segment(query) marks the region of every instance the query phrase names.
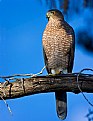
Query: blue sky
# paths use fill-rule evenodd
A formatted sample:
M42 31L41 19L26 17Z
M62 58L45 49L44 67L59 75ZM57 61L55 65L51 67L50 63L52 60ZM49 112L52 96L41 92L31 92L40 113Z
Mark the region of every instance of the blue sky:
M42 34L47 23L46 17L46 13L48 9L48 8L44 3L40 5L40 2L36 0L0 0L0 53L0 75L9 75L21 73L36 73L40 71L43 68L44 64L42 49ZM38 94L30 96L23 97L19 99L18 99L7 100L7 102L11 108L12 112L13 112L13 116L11 116L6 107L3 101L0 101L0 120L3 121L27 121L25 120L32 121L59 121L58 117L56 116L55 105L55 100L54 93L46 93L44 94ZM72 93L68 93L68 115L65 121L87 121L87 117L86 119L85 116L88 112L89 107L90 108L89 104L85 101L81 93L77 95ZM82 50L80 48L76 47L75 56L75 61L74 65L73 72L78 72L82 69L87 67L89 68L93 68L93 58L90 54L86 53ZM77 19L73 17L74 18L67 21L72 25L75 30L76 31L77 31L77 27L79 22L79 27L83 26L83 23L81 18ZM92 96L91 94L87 94L85 93L89 100L93 102ZM44 71L44 74L46 74L46 71Z

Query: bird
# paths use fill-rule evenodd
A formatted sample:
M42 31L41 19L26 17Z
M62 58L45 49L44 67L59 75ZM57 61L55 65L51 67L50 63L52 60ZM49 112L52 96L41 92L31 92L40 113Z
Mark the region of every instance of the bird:
M75 42L75 33L73 29L65 20L63 15L61 11L57 9L50 9L46 14L46 16L48 20L48 22L43 33L42 40L43 52L44 58L46 69L48 73L48 74L55 75L63 74L72 73L73 66L74 62ZM60 119L63 120L67 117L67 93L65 91L59 90L57 91L55 91L56 107L57 114Z

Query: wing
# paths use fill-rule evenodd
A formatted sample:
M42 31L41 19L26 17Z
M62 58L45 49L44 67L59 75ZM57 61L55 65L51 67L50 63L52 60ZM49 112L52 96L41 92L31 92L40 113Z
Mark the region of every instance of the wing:
M72 38L72 43L70 47L69 53L68 54L69 58L68 65L68 73L71 73L73 68L74 58L75 46L75 34L73 29Z
M48 61L45 51L43 46L43 54L45 63L46 69L49 75L49 73L51 73L50 69L48 67Z

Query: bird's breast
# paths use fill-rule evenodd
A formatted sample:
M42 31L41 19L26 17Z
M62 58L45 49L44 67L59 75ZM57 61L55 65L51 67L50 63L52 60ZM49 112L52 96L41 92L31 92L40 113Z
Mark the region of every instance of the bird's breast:
M47 58L47 63L48 67L52 69L52 71L56 69L57 70L63 70L67 69L68 63L68 52L70 48L70 44L71 44L70 38L69 36L63 28L59 29L55 28L56 27L49 29L48 26L44 32L43 37L43 46L45 53L45 54Z

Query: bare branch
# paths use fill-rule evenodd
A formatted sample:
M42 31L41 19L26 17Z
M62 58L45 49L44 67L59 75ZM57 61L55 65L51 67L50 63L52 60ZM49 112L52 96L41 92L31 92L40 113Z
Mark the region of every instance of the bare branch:
M33 95L33 94L49 92L54 92L61 89L62 90L67 92L71 92L78 93L81 91L78 88L77 81L77 77L78 73L74 73L72 74L65 74L54 76L40 76L29 78L25 78L17 79L13 82L10 83L3 88L3 83L0 83L0 94L2 98L3 96L3 99L7 99L18 98L29 95ZM80 74L78 78L78 83L83 92L93 93L93 75L89 74Z

